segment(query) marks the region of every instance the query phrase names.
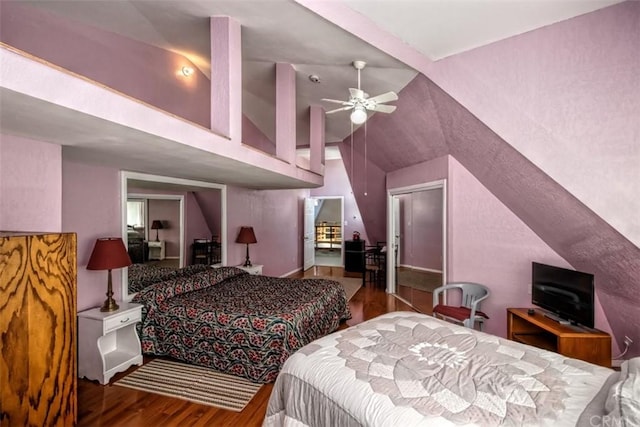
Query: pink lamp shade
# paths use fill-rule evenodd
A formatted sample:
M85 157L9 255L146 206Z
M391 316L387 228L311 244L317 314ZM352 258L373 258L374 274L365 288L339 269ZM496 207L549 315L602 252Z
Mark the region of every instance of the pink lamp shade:
M132 263L124 244L121 238L100 238L97 239L89 261L86 268L89 270L108 270L130 266Z

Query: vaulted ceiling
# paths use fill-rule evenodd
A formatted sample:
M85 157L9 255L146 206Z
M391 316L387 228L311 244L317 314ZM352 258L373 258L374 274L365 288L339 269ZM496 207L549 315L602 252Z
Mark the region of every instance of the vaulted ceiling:
M332 2L308 0L270 2L258 1L197 1L135 2L24 1L30 5L46 9L190 56L206 72L208 68L208 17L219 13L234 16L243 26L245 115L272 141L275 131L273 62L293 63L297 71L298 109L298 142L304 146L308 137L307 108L324 97L343 98L347 88L354 85L353 59L364 59L372 65L365 70L363 85L372 95L390 90L401 92L393 115L376 115L352 135L359 142L367 132L368 159L385 173L451 154L495 196L575 268L595 272L599 278L599 296L619 343L625 335L640 339L637 323L640 303L640 251L627 210L620 221L610 206L618 206L620 211L638 207L637 182L625 183L616 174L616 165L629 176L630 166L624 161L640 159L639 130L628 123L633 112L638 112L638 86L618 82L633 82L629 76L640 76L640 61L624 57L639 35L640 3L629 2L593 21L603 26L587 25L564 32L549 27L533 46L526 38L508 37L594 10L617 1L567 1L541 2L545 6L554 5L555 14L532 14L535 2L519 2L521 8L504 7L505 2L486 2L484 9L475 1L461 2L362 2L351 0L341 2L351 8L350 22L329 21L314 13L332 6ZM349 142L351 131L346 115L335 114L327 119L327 140ZM589 138L611 139L611 145L598 152L603 164L573 146ZM594 42L607 39L596 51L553 50L557 42L573 39ZM614 182L609 193L622 196L626 203L584 191L584 181L597 184L597 178ZM545 74L546 68L558 66L554 56L571 55L578 71L564 73L561 66ZM616 139L597 133L597 121L607 119L607 129L622 128ZM395 55L390 46L405 42L413 51ZM509 76L502 86L492 80L507 68ZM314 86L306 76L318 73L323 83ZM495 41L502 40L510 49L492 51ZM475 49L461 59L460 54L483 44L487 50ZM543 97L555 97L551 103L538 102ZM495 32L504 23L515 26ZM484 67L475 69L481 55ZM605 65L612 78L598 68ZM592 168L594 179L584 169ZM518 103L533 105L527 110ZM588 116L587 123L577 121ZM606 58L599 62L590 57ZM602 91L588 91L595 86ZM511 121L520 127L509 127Z

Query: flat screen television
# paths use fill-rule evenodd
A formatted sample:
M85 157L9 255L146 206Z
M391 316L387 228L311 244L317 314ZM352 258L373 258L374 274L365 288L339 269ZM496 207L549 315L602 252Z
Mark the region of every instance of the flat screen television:
M590 328L594 328L594 276L591 274L533 262L532 267L532 303L537 306L550 312L557 317L559 321L564 320L568 322L585 326Z

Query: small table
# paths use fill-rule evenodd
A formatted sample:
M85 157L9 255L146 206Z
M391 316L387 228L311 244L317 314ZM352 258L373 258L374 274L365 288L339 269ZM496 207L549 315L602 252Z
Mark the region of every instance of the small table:
M162 240L158 241L148 241L149 254L148 257L149 260L164 260L165 256L165 241Z
M253 275L262 275L263 265L254 265L250 266L238 265L236 267L246 271L250 274Z
M107 384L113 375L127 369L133 365L142 365L143 361L140 342L136 329L136 323L140 321L142 305L128 302L118 302L119 310L101 313L100 308L94 308L78 313L78 375L92 380L96 380L101 384Z
M593 329L561 324L545 316L544 312L538 309L534 309L533 313L529 315L528 308L507 308L507 339L530 345L560 354L564 356L574 358L607 367L611 366L611 336L607 333Z

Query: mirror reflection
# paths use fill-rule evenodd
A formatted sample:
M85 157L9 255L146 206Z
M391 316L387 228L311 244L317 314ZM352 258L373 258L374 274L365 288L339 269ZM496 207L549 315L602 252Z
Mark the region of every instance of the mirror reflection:
M225 216L223 210L224 185L201 183L210 187L177 184L169 178L154 180L152 176L143 178L126 178L126 203L123 209L123 222L126 226L125 240L132 263L123 276L123 295L125 300L131 299L134 294L159 278L175 276L185 269L200 268L211 265L222 265L224 260L223 235Z
M443 284L444 259L443 228L444 215L443 206L443 187L394 195L394 219L396 224L395 245L395 265L396 293L420 311L428 314L432 308L432 291Z

